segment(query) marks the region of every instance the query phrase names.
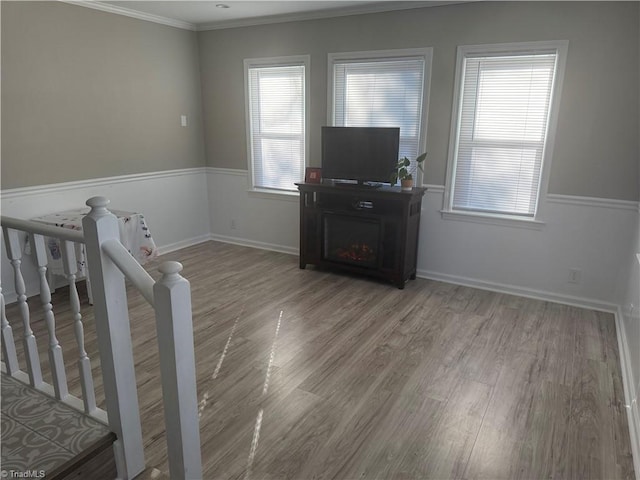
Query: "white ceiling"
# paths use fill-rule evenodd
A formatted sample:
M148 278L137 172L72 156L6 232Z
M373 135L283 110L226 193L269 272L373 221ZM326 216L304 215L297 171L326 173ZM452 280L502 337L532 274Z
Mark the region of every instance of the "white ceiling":
M305 0L301 1L287 0L283 1L261 0L248 1L242 0L177 0L167 1L145 0L141 1L131 0L118 0L114 1L69 1L67 2L89 7L193 30L203 30L305 19L318 18L431 6L462 2L454 1L385 1L371 0L349 1L334 0L324 1ZM225 4L230 8L218 8L218 4Z

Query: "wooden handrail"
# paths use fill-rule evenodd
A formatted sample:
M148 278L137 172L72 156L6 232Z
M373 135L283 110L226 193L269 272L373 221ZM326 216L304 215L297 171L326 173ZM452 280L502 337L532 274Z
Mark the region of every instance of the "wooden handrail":
M4 362L0 365L3 371L14 377L92 417L103 423L107 423L107 413L96 406L95 393L90 360L84 347L84 330L79 297L75 283L78 269L75 250L78 244L85 244L84 236L81 231L44 224L34 221L2 216L1 221L7 257L13 268L16 300L22 320L23 334L23 354L27 371L20 370L11 326L8 321L4 307L4 299L0 297ZM48 273L50 259L48 248L48 241L45 237L55 239L58 244L65 275L69 283L69 298L73 320L73 326L79 353L78 366L82 391L82 398L77 398L69 392L62 350L63 346L58 341ZM30 314L26 287L22 269L25 235L29 242L31 259L26 265L36 268L39 281L37 290L39 294L49 339L48 354L52 385L43 380L36 338L31 326Z
M85 244L84 234L80 231L47 225L33 221L4 216L0 216L0 224L4 227L21 231L34 234L38 234L63 240L73 241L72 242Z
M149 304L154 305L154 296L153 289L155 282L151 276L144 269L131 255L118 239L111 239L103 242L101 246L104 251L109 257L118 267L125 277L130 280L148 302Z

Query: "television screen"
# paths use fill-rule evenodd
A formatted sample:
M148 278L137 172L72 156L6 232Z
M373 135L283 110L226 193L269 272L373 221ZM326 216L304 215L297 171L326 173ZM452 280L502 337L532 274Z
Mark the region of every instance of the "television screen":
M392 173L397 163L399 155L399 128L373 127L330 127L324 126L322 130L322 177L329 179L356 180L360 183L369 182L389 182Z

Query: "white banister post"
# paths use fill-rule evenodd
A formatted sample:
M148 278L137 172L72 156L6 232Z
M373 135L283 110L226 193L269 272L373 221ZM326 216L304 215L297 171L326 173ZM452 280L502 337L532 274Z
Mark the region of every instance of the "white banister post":
M21 270L22 251L17 231L12 229L5 228L3 232L7 254L14 271L14 282L17 295L18 304L23 324L23 344L30 384L36 388L42 388L43 381L42 376L39 356L36 339L31 328L29 307L27 301L26 288L23 276Z
M64 270L69 286L69 300L74 323L74 330L78 352L78 359L77 363L80 379L85 413L90 414L96 409L95 391L91 369L91 363L85 348L84 331L84 327L82 321L81 307L78 293L76 285L76 275L78 270L75 252L75 244L68 241L61 241L61 251Z
M6 368L9 375L14 375L19 369L12 329L6 317L4 297L2 293L2 289L0 287L0 312L2 327L2 350Z
M47 277L47 269L48 261L44 238L42 235L30 234L31 244L34 251L40 279L40 297L49 336L49 347L48 352L55 397L58 399L64 399L68 394L67 381L62 349L56 335L56 328L55 317L51 300L51 293Z
M96 329L102 371L109 425L118 438L114 445L119 478L131 479L144 470L145 466L141 427L136 383L124 276L112 261L102 251L101 245L107 240L120 238L117 218L106 209L109 200L103 197L93 197L85 203L92 208L83 220L83 226L93 294Z
M177 262L165 262L159 267L162 277L154 286L154 292L157 332L159 351L170 475L171 480L202 479L202 472L196 380L190 286L189 282L179 274L183 266Z

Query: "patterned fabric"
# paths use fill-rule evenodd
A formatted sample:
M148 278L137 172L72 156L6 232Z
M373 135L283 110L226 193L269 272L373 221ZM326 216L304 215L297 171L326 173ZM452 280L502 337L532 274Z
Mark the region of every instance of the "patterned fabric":
M1 466L3 471L25 472L32 471L48 473L59 467L97 441L109 434L109 429L91 418L39 392L7 375L2 374L1 381L2 406L1 413L2 442L1 447Z
M133 257L142 265L158 256L158 251L147 225L143 215L139 213L112 210L111 212L118 218L120 237L122 243ZM50 214L31 219L32 221L73 230L82 231L82 220L89 211L89 207L85 208ZM49 272L63 276L64 272L61 257L60 243L57 239L47 238L47 248L49 260ZM86 259L84 245L76 245L76 257L78 268L78 274L82 276L86 275ZM30 246L25 247L26 253L30 253Z

